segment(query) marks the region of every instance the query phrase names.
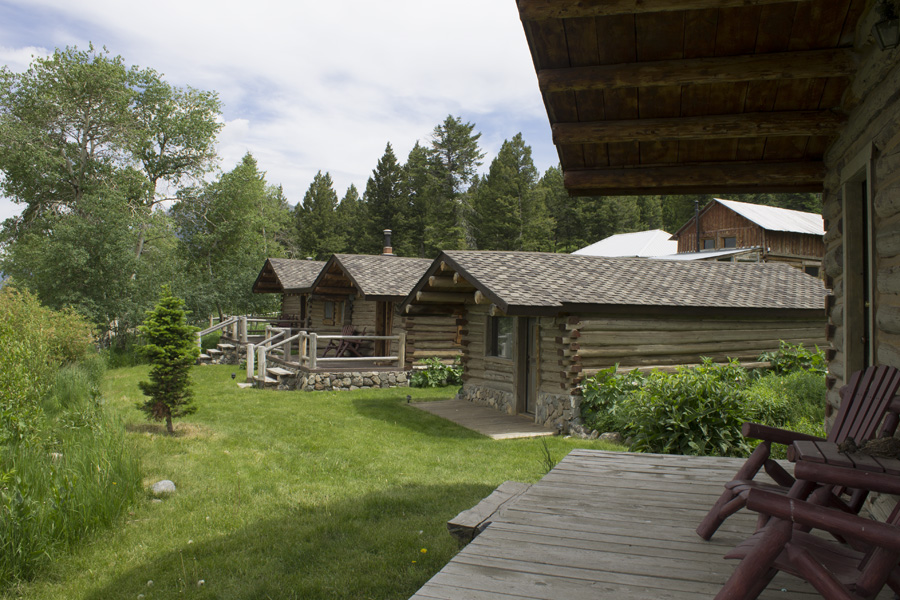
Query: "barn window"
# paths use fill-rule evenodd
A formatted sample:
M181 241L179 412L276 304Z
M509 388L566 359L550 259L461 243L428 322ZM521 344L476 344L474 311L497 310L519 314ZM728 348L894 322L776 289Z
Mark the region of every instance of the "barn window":
M704 250L715 249L715 240L710 238L707 238L702 240L702 245Z
M488 350L487 355L497 357L511 359L513 355L514 329L514 322L512 317L490 317L488 324Z
M324 313L323 324L330 325L334 325L336 321L336 315L340 314L344 304L341 302L326 300L324 303Z
M736 248L737 246L736 237L723 237L723 248Z

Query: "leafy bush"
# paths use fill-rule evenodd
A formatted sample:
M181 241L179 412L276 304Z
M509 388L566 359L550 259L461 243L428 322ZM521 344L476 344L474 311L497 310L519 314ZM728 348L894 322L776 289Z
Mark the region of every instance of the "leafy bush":
M425 365L425 369L418 369L413 371L410 377L410 386L428 388L458 385L462 384L462 369L458 356L452 365L447 365L443 363L436 357L421 360L416 364Z
M794 345L781 341L779 350L772 352L767 352L760 355L758 360L762 362L767 361L771 363L773 371L777 374L786 374L799 371L806 371L825 376L827 369L827 363L823 352L817 347L813 350L806 349L802 344Z
M632 450L667 453L736 456L744 455L752 448L753 440L743 440L740 431L743 422L750 421L821 435L824 418L825 381L823 376L803 370L782 376L772 373L756 379L736 362L720 365L706 361L696 368L680 368L674 373L653 372L645 375L638 372L617 374L614 366L583 382L582 419L587 427L603 431L618 431L630 439Z

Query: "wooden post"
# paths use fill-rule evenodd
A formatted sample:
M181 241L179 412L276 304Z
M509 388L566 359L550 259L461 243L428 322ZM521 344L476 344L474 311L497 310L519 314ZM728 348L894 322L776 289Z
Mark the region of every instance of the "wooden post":
M283 357L286 362L291 362L291 347L294 342L287 342L283 344L284 352ZM291 332L289 328L284 334L285 338L289 338Z
M298 344L298 361L301 367L304 365L304 361L306 358L307 341L308 337L306 331L301 331L301 335Z
M252 382L255 372L255 349L254 344L248 344L246 348L247 381Z
M265 382L267 376L266 355L267 347L260 345L257 350L258 352L258 376L264 388Z
M241 316L239 320L239 330L240 342L246 344L248 337L248 325L246 316Z
M211 314L209 317L209 328L212 328L214 324L214 318Z
M233 321L230 326L230 331L232 339L237 340L239 339L238 335L238 323L237 321Z
M398 365L401 370L405 370L406 350L406 333L401 331L398 335L399 339L398 348Z
M317 334L312 332L309 336L309 369L316 369L317 349Z

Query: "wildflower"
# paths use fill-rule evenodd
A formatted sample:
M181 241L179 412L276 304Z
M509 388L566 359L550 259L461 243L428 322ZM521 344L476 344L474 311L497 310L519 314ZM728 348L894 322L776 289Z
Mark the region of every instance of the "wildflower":
M425 553L427 553L427 549L425 548L423 548L419 551L424 554Z

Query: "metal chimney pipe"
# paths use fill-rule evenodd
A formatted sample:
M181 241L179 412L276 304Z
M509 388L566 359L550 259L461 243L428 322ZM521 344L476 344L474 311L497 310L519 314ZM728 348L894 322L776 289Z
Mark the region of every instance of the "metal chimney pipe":
M391 236L392 232L390 229L386 229L383 231L384 237L384 242L383 255L390 256L394 255L392 251L391 240Z

